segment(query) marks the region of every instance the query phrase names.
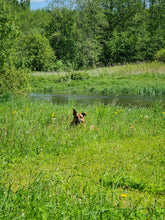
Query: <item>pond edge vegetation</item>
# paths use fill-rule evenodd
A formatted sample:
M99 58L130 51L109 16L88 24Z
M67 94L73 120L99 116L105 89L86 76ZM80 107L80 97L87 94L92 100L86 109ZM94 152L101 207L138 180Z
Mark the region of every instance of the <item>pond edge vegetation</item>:
M88 94L96 94L111 95L109 94L117 95L115 94L121 95L126 94L148 96L165 96L165 64L157 62L150 63L129 64L111 67L96 68L96 69L77 71L73 71L66 73L65 72L59 73L43 73L30 73L30 82L32 91L52 92L57 93L64 92L74 94L79 94L83 93Z

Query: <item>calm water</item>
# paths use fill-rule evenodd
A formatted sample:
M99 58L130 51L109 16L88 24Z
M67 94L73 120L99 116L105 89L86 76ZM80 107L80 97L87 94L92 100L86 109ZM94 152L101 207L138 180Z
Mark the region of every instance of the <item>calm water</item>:
M32 93L31 95L31 99L34 100L40 100L47 101L58 104L67 104L72 101L77 104L99 104L99 103L107 105L109 104L113 105L132 106L150 106L156 101L160 101L165 107L165 97L161 98L146 97L138 96L125 95L119 96L111 96L91 95L81 95L61 94L42 94Z

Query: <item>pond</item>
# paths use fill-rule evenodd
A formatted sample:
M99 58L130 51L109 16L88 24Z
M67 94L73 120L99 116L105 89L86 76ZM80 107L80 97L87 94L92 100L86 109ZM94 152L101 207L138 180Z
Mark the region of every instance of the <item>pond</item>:
M130 95L121 95L111 96L95 95L71 94L53 94L35 93L30 94L31 100L40 100L47 101L58 104L68 104L68 103L73 101L76 104L82 104L86 105L91 104L103 104L108 105L108 104L112 105L129 106L146 106L148 107L155 103L157 101L163 104L164 107L165 105L165 97L149 97Z

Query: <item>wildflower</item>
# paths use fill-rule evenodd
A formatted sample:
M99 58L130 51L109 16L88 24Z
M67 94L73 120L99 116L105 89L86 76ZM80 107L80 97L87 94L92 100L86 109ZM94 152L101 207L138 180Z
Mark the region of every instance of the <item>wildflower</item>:
M134 129L134 127L131 127L131 129Z
M12 112L12 114L16 114L16 110Z
M52 113L52 117L55 117L55 113Z
M114 113L117 114L117 112Z
M26 110L29 111L29 108L27 106Z
M145 118L149 118L149 116L145 115Z
M165 114L165 112L162 112L162 114Z
M121 112L124 112L124 110L121 110Z
M128 196L125 194L121 194L121 195L122 198L126 198Z
M142 115L138 116L141 117L142 117Z

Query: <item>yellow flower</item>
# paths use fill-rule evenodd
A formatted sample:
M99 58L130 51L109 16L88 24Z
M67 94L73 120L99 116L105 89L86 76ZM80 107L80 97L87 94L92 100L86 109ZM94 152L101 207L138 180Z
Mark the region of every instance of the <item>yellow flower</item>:
M27 106L26 110L29 111L29 108Z
M141 117L142 117L142 115L138 116Z
M117 114L117 112L114 113Z
M134 129L134 127L131 127L131 129Z
M165 112L162 112L162 114L165 114Z
M12 112L12 114L16 114L16 110Z
M55 117L55 113L52 113L52 117Z
M122 198L126 198L128 196L125 194L121 194L121 195Z
M124 110L121 110L121 112L124 112Z

